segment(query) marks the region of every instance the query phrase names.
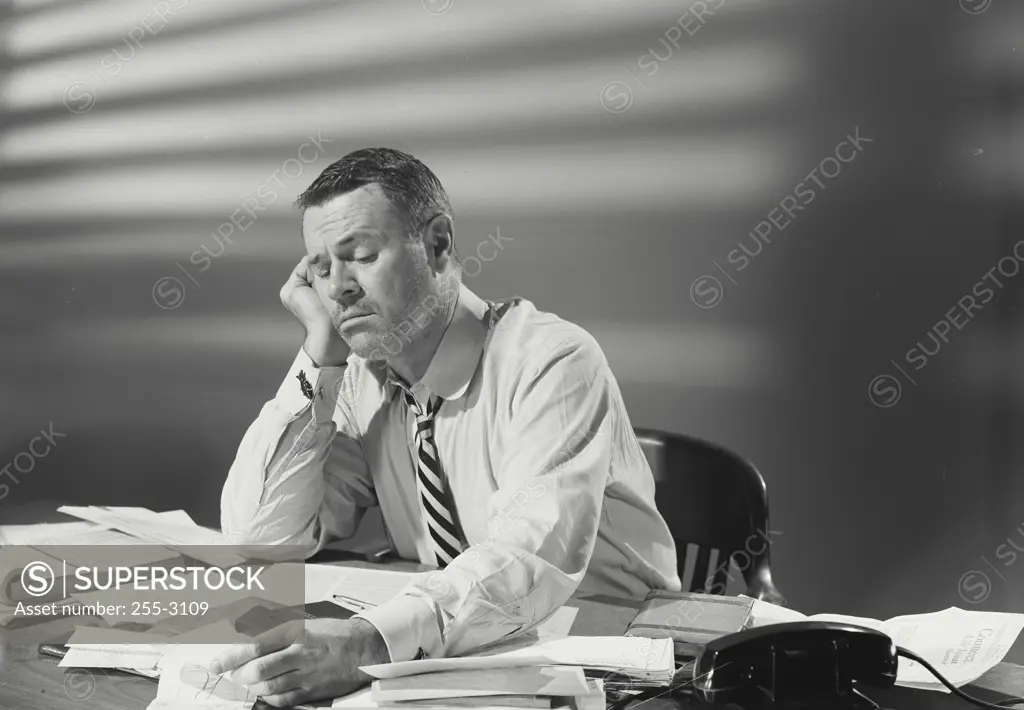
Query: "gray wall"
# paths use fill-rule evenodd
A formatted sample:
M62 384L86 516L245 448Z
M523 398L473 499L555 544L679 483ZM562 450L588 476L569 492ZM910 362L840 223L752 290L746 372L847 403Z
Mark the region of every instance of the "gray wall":
M908 352L1020 239L1020 81L1024 77L1023 7L986 1L174 3L161 21L143 2L56 2L19 12L5 3L0 24L0 464L14 461L35 433L52 425L64 434L0 504L4 512L40 495L87 503L184 508L203 524L216 524L219 489L245 427L273 394L301 338L277 301L277 289L302 250L290 202L330 162L355 147L389 145L414 152L442 177L456 206L457 242L465 256L498 230L513 241L466 282L485 298L520 295L583 326L599 339L615 369L634 424L683 431L722 442L752 459L766 475L772 503L776 581L796 608L881 617L959 606L1019 611L1024 564L1008 564L1007 537L1024 549L1019 321L1024 275L996 289L917 371ZM741 270L728 257L802 181L815 197ZM857 127L865 143L845 164L826 161ZM233 212L242 224L222 249L212 234Z

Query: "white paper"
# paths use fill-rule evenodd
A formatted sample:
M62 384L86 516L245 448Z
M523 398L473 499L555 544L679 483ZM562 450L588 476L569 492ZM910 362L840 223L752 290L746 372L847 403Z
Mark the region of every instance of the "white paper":
M112 530L110 524L100 524L84 520L79 522L49 523L22 525L0 525L0 545L92 545L139 544L139 540ZM157 513L144 508L132 507L116 507L109 510L140 519L191 526L196 525L184 510L161 512Z
M108 629L89 626L76 626L75 630L65 645L71 647L90 646L94 647L99 646L127 645L144 646L155 644L161 644L167 640L166 636L149 632L130 631L121 629Z
M141 519L143 520L148 519L157 518L164 522L168 522L189 527L199 527L189 515L185 511L180 509L172 511L155 512L143 507L121 507L107 506L106 509L113 512Z
M246 687L233 683L224 676L211 673L205 667L207 660L198 661L189 647L175 647L168 650L161 662L161 672L156 699L149 705L147 710L183 710L189 708L199 708L227 710L249 710L257 700L257 695Z
M917 654L932 665L955 686L959 687L975 680L1000 662L1012 646L1024 626L1024 614L970 611L952 607L943 611L930 614L896 617L883 623L882 631L888 634L896 644ZM932 674L919 664L908 659L900 658L897 683L949 692Z
M242 563L246 559L236 552L233 547L216 548L229 545L227 538L219 532L168 520L163 517L141 518L136 514L128 514L98 507L62 506L57 511L103 525L108 525L143 540L177 549L187 547L190 555L208 564L220 567L225 567Z
M669 638L657 639L623 636L602 637L570 636L503 651L496 649L485 654L450 658L425 659L360 667L364 672L377 678L393 678L422 673L446 670L500 668L534 665L573 665L588 668L615 670L634 678L668 683L675 671L673 641Z
M212 624L170 637L166 637L151 633L89 627L77 627L67 643L69 650L59 665L67 667L87 667L124 668L144 670L159 670L179 656L205 666L215 657L234 644L251 643L251 638L237 632L229 620L223 619ZM219 643L205 643L207 639L217 639Z
M751 626L755 628L776 623L787 623L807 620L807 616L793 609L754 599L751 612L752 622ZM744 597L746 595L738 595Z
M808 621L815 621L856 625L874 629L885 633L884 627L884 622L873 619L862 617L834 614L816 614L808 617Z
M373 681L371 688L373 699L379 702L395 702L417 700L439 700L457 698L464 699L477 698L479 702L501 704L501 698L489 696L521 695L525 696L570 697L585 695L590 692L582 668L574 666L527 666L514 668L457 671L445 673L420 674L405 678Z
M65 667L123 668L146 670L154 670L158 668L158 664L165 647L159 635L110 629L98 629L94 627L77 627L65 645L70 648L58 665ZM103 644L97 641L102 638Z
M349 567L339 567L338 575L328 592L339 601L372 606L379 606L391 600L413 581L426 573L419 573Z
M334 699L331 708L345 708L349 710L376 710L380 708L394 708L400 703L379 703L372 698L372 687L367 687L345 696ZM573 697L574 702L569 705L577 710L605 710L606 700L602 679L586 679L587 693ZM475 710L522 710L522 708L504 706L500 705L500 698L494 698L492 703L488 703L488 698L481 697L479 704L474 704ZM444 705L430 704L430 710L448 710ZM452 705L450 710L464 710L464 706L456 706Z
M352 709L363 708L374 709L380 707L372 698L372 690L370 686L341 697L334 700L331 706L333 708L348 708Z
M330 707L335 708L346 708L350 710L376 710L380 708L388 708L392 709L405 704L387 701L379 703L372 699L371 688L364 688L348 695L335 699ZM524 710L520 707L502 706L499 698L494 698L492 703L487 702L488 698L478 698L481 702L473 706L474 710ZM450 710L465 710L465 706L448 706L436 704L432 704L424 710ZM600 710L605 710L603 701Z
M154 671L158 669L161 653L130 650L114 650L110 648L93 648L86 646L69 649L58 665L62 667L91 668L122 668Z
M109 530L109 527L83 521L62 523L22 525L6 525L0 526L0 545L64 544L75 544L77 540L84 537L88 539L98 533ZM97 544L86 541L82 544ZM120 534L115 533L118 538Z
M339 584L339 581L344 579L348 573L346 568L338 565L306 563L304 571L305 577L305 603L309 604L320 601L332 601L332 589Z

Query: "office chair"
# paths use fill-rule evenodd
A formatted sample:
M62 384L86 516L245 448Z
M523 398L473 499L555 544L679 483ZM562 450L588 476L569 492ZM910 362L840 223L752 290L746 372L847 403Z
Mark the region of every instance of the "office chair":
M687 542L696 545L697 551L690 588L684 591L724 594L734 566L743 574L748 596L785 606L785 599L773 584L770 567L770 542L767 492L763 478L753 464L723 447L694 437L644 428L634 428L635 433L652 470L656 484L656 506L666 521L676 545L678 572L682 581L687 559ZM716 567L711 571L711 552L717 551Z

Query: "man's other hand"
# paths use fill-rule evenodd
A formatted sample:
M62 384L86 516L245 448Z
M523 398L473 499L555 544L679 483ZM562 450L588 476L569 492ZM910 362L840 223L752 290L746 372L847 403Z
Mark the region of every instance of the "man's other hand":
M260 635L250 644L233 646L217 657L210 666L211 673L226 673L228 681L247 686L274 707L287 707L300 703L337 697L348 694L369 683L373 678L357 669L361 666L391 662L389 652L381 635L371 623L363 619L314 619L286 623Z
M293 270L280 292L281 303L300 321L306 332L304 347L307 354L318 367L339 366L345 363L351 350L334 327L329 314L313 286L314 278L310 264L310 257L303 257Z

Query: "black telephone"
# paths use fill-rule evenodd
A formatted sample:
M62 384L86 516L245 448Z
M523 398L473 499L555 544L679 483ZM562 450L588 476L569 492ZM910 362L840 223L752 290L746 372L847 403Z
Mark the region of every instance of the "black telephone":
M698 656L694 670L693 691L701 701L723 707L728 703L737 703L744 708L806 709L835 708L877 708L876 704L852 687L853 681L880 688L892 687L896 679L898 661L896 648L890 636L869 628L843 623L801 621L762 626L721 637L707 643Z

